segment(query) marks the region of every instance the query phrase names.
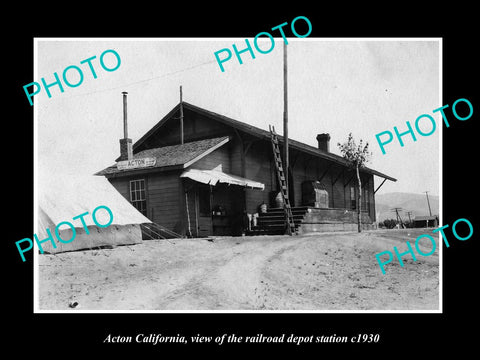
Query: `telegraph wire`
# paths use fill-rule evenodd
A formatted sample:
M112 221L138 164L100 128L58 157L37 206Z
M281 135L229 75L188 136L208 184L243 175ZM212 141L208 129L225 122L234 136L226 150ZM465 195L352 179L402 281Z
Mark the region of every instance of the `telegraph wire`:
M183 69L177 70L159 75L149 78L113 87L106 89L102 89L89 92L80 94L76 94L66 97L62 97L62 99L69 99L75 97L85 96L93 94L105 92L114 90L122 88L123 89L127 87L147 82L169 76L192 70L196 68L217 62L216 60L212 60L191 66ZM44 105L42 101L42 106ZM34 105L35 107L35 102Z

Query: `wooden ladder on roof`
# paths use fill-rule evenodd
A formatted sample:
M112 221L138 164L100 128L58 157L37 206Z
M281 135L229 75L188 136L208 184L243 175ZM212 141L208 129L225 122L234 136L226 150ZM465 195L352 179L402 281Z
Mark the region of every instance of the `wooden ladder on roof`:
M295 234L296 232L293 216L290 203L288 196L288 192L285 175L282 162L278 139L274 126L269 125L273 154L276 170L277 176L280 186L281 192L283 199L283 206L285 214L286 224L286 233L289 235Z

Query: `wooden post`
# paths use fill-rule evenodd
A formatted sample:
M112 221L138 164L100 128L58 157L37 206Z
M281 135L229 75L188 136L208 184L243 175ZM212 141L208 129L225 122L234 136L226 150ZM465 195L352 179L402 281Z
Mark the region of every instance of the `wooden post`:
M194 199L195 217L195 227L196 237L199 237L199 226L198 213L199 211L198 206L199 208L198 201L198 191L197 187L194 187Z
M377 187L378 188L374 190L374 196L376 193L380 188L386 181L387 180L385 177L381 184Z
M289 154L288 131L288 100L287 77L287 46L284 41L283 49L284 59L283 75L284 83L284 104L283 121L284 129L283 133L284 137L284 169L286 190L286 194L289 199L289 180L288 182L289 174Z
M187 233L188 233L186 217L185 215L186 215L188 211L188 207L185 194L186 194L185 183L186 180L182 179L183 178L178 177L178 194L180 201L179 200L178 213L180 221L180 228L179 232L182 236L182 238L184 237L188 237Z
M182 87L180 84L180 144L184 144L184 134L183 117L183 108L182 91Z

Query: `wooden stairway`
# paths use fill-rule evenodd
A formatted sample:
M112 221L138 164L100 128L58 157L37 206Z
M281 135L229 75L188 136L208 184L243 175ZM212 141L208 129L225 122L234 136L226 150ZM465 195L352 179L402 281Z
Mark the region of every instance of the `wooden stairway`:
M251 231L247 232L248 235L281 235L285 234L285 219L286 221L284 208L269 208L266 213L260 213L257 219L257 226L252 227ZM306 207L292 207L291 210L295 232L297 232L309 208L305 206Z

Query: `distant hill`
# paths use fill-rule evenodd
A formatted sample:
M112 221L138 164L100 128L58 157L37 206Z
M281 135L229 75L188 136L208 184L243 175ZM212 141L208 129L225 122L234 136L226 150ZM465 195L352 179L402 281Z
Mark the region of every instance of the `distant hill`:
M407 210L408 211L412 212L411 217L413 219L415 215L420 216L425 215L429 215L429 211L426 196L423 192L423 194L408 193L395 192L378 195L375 195L376 205L377 221L382 221L386 219L396 219L396 214L390 210L395 207L399 207L404 210L399 213L403 221L408 220ZM439 215L439 197L428 194L432 215Z

